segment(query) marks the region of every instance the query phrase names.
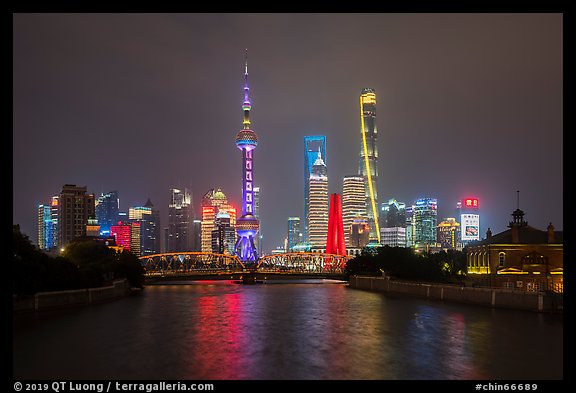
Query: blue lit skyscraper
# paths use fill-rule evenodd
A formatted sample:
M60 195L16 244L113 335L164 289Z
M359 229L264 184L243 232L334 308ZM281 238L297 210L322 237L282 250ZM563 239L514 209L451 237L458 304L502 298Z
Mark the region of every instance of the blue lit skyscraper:
M327 165L326 146L326 136L323 135L319 136L305 136L304 139L304 218L304 228L303 233L304 237L304 241L309 241L308 224L306 217L308 217L309 195L309 186L310 176L313 172L312 168L318 157L319 151L325 165Z
M95 210L96 218L100 227L100 233L107 236L110 232L110 227L117 224L119 220L119 204L118 191L110 191L109 193L100 195L95 202Z
M52 206L42 204L38 206L38 247L43 250L50 250L55 246L54 241L54 227L52 219Z

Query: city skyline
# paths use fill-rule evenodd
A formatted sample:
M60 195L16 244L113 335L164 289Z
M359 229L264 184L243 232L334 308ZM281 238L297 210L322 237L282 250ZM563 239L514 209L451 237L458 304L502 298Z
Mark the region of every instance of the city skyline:
M223 188L233 206L241 207L240 159L233 141L241 117L238 107L243 81L238 75L245 47L250 51L255 125L262 148L254 160L258 170L256 185L262 189L260 222L266 227L262 249L268 251L283 243L288 216L303 216L302 141L305 135L326 135L330 193L342 193L342 178L357 171L360 146L360 123L357 100L362 88L372 86L378 94L379 201L394 199L410 204L422 197L438 199L438 221L455 216L456 202L468 196L480 200L481 238L489 226L494 234L506 228L516 204L516 190L520 190L520 205L530 225L543 230L550 221L558 231L563 229L562 191L562 14L259 14L13 14L13 219L32 240L36 240L38 204L47 204L64 184L77 184L96 194L118 190L123 212L150 199L161 212L162 228L168 222L168 189L175 187L191 189L197 217L202 194L211 188ZM364 25L373 35L360 44L347 36ZM375 51L366 62L361 61L365 45ZM247 26L254 26L251 34L239 34ZM289 28L294 23L301 28L296 32Z

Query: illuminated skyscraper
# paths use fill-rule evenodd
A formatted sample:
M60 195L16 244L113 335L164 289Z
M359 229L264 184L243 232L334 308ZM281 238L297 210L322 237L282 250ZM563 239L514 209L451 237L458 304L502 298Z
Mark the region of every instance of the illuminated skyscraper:
M250 129L250 120L249 116L251 108L251 104L249 96L247 58L246 55L245 66L245 70L244 99L242 107L244 113L243 128L236 134L236 146L242 151L242 216L236 220L236 230L238 238L235 247L235 252L243 263L254 264L258 261L258 253L253 240L257 237L259 229L259 221L254 215L254 194L253 190L254 186L253 167L253 150L257 147L258 138L255 132Z
M433 198L420 198L415 201L415 203L412 207L412 222L414 238L414 246L417 248L421 248L427 250L432 247L435 247L437 242L437 199Z
M118 191L111 191L106 194L102 194L95 200L95 210L96 218L100 227L100 231L102 235L106 235L110 233L110 228L112 225L116 225L119 219L119 204Z
M38 206L38 247L42 250L49 250L54 247L53 240L53 225L51 215L51 206L42 204Z
M159 210L155 209L149 198L144 206L129 207L129 220L132 222L138 222L140 225L140 255L147 255L160 253L160 215Z
M116 242L116 245L122 247L124 250L131 251L131 247L133 238L132 228L130 223L124 223L120 221L115 225L110 226L110 235L114 237Z
M50 250L58 246L58 208L59 196L53 196L50 204L42 204L38 206L38 247L43 250Z
M302 241L302 235L301 230L300 217L288 217L288 226L287 243L286 252L290 252L294 251L294 247L300 242Z
M59 208L59 196L57 195L52 197L51 206L51 219L53 228L52 229L52 237L53 235L52 246L55 247L59 246L58 240L59 214L58 212Z
M367 218L366 213L365 182L364 176L345 176L343 180L342 207L342 213L344 233L346 245L351 247L350 238L351 231L353 220L359 217Z
M216 222L218 214L224 214L228 217L231 229L235 227L237 215L236 208L229 204L227 197L219 187L217 190L211 189L203 195L201 204L202 214L200 226L201 235L200 236L200 251L205 252L213 252L213 243L212 236L213 232L216 228Z
M189 251L192 249L193 237L193 226L194 214L191 195L187 189L182 190L177 188L171 188L171 201L169 205L168 217L167 252L172 252Z
M360 97L361 125L361 129L362 145L360 154L359 171L359 175L365 177L366 181L365 191L367 214L370 227L370 240L380 242L380 235L378 217L378 195L377 191L378 169L377 129L376 122L376 97L375 90L371 88L363 88Z
M361 249L365 247L369 242L369 226L367 221L365 217L357 217L352 220L351 228L349 248L352 249Z
M201 247L202 243L201 230L202 220L198 219L194 219L196 220L193 220L193 242L191 251L198 252L199 252L203 249Z
M320 151L318 151L316 160L312 168L312 173L309 179L308 210L307 222L308 224L308 240L313 250L325 250L328 227L329 203L327 170Z
M230 225L230 216L227 212L223 211L217 214L215 220L214 229L212 232L212 252L214 253L232 255L234 254L234 249L236 237L234 228Z
M381 238L381 244L393 247L406 247L406 207L405 203L396 201L395 199L391 199L387 202L382 203L381 216L381 221L382 227L380 228Z
M437 227L437 240L441 248L446 249L461 249L460 234L460 225L455 218L447 218L439 223Z
M309 180L312 173L312 168L318 156L319 150L325 164L327 164L326 153L326 136L320 135L318 136L305 136L304 139L304 210L304 215L303 242L309 242L308 220L307 222L309 202L308 204L309 192Z

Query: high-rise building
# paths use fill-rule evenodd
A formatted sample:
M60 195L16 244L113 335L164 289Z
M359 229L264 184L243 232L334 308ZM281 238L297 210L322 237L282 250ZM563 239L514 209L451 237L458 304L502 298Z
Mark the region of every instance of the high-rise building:
M308 209L307 224L308 222L308 242L311 244L312 250L325 250L328 227L329 203L327 169L320 151L318 151L316 160L313 165L309 180Z
M413 225L413 207L413 205L406 206L406 233L405 231L406 237L406 247L410 248L414 247L414 237L415 239L414 231L415 229Z
M343 180L342 207L342 213L345 241L346 245L351 246L350 237L352 224L355 218L362 217L367 219L366 210L365 185L365 179L361 176L345 176Z
M460 225L455 218L447 218L440 222L437 227L437 240L439 244L442 249L461 249L460 232Z
M295 247L298 243L302 242L302 238L301 225L300 217L288 217L288 224L287 243L285 251L288 252L293 252Z
M58 223L58 243L59 247L65 247L69 242L78 237L86 236L86 228L89 218L95 218L95 199L94 194L88 194L86 185L82 187L72 184L65 184L62 188L59 198Z
M97 238L101 237L100 234L100 225L98 224L98 220L95 218L88 218L86 228L86 237L93 238Z
M108 235L110 232L110 228L112 225L116 225L119 219L119 204L118 191L111 191L105 194L101 194L95 201L95 210L96 218L100 226L101 235Z
M168 247L167 251L171 252L190 251L192 248L193 232L193 226L194 214L191 195L187 189L182 190L177 188L170 189L171 197L171 201L169 205L168 218L168 236L167 243Z
M406 228L406 204L397 200L392 198L387 202L382 203L382 227L388 228L399 227Z
M416 200L412 208L412 222L414 234L414 247L428 251L431 248L436 247L437 239L437 198L421 198Z
M346 255L346 249L344 237L344 233L342 215L342 207L340 194L334 193L330 195L329 215L328 222L328 229L326 243L326 254Z
M380 230L381 236L381 244L393 247L406 247L406 207L405 203L396 201L395 199L390 199L388 202L382 203L381 216L381 226Z
M129 220L132 222L138 222L140 225L140 255L149 255L159 253L161 252L160 245L160 215L159 210L155 209L149 198L144 206L137 206L129 208Z
M200 242L201 245L200 250L203 252L212 252L212 232L215 228L215 221L218 213L225 213L229 215L231 228L234 228L236 223L236 208L229 204L226 196L219 187L217 190L211 189L203 195L201 204L202 214Z
M59 196L57 195L52 197L51 206L51 211L52 233L52 247L56 249L59 245L58 240L59 236L58 231L59 224L58 226L59 218L58 220L59 202Z
M46 205L42 204L38 206L38 247L42 250L51 250L54 246L54 234L53 236L54 227L52 219L52 205Z
M457 202L457 217L460 221L461 227L461 235L460 239L463 247L472 241L480 241L480 219L478 198L469 197Z
M326 146L326 136L322 135L316 135L314 136L305 136L304 139L304 210L304 216L303 241L308 243L309 237L308 222L306 218L308 217L309 195L309 180L312 173L313 166L317 158L319 150L326 166L327 165Z
M201 252L212 252L212 231L214 230L215 220L218 208L216 206L208 205L204 206L203 204L202 209L201 234Z
M387 228L383 227L380 229L381 233L381 245L387 245L391 247L406 247L406 227L397 227Z
M380 237L378 213L378 189L377 185L378 177L378 160L377 137L376 114L376 97L375 90L371 88L363 88L360 95L361 127L362 146L360 152L359 175L366 178L365 193L368 219L370 227L370 240L380 242Z
M237 133L235 142L237 147L242 153L242 215L236 222L237 241L235 247L235 253L243 263L253 264L257 263L259 256L253 240L257 238L259 230L259 221L254 215L254 182L253 151L257 146L258 138L256 133L250 129L250 117L251 103L249 97L248 76L247 55L245 61L244 84L244 99L242 107L244 115L243 124L243 128Z
M130 230L130 250L134 255L138 256L142 256L141 249L142 239L141 222L129 222Z
M351 227L350 240L349 249L361 249L365 247L369 242L369 236L370 228L367 221L366 217L354 217Z
M236 239L234 227L230 223L230 217L228 213L223 210L216 215L214 229L212 232L212 252L220 254L234 255L235 237Z
M115 239L116 245L127 251L132 251L133 231L130 223L124 223L120 221L115 225L110 226L110 236L113 236Z
M191 251L196 252L200 252L202 249L202 234L201 230L202 220L195 219L194 221L193 219L193 232L194 236L193 239L193 243Z

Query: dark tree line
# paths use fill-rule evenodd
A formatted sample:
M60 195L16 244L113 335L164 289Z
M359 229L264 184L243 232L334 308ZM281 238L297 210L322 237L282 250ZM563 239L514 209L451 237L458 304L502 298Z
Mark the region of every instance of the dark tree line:
M132 287L142 287L144 282L144 270L136 256L128 251L117 253L105 245L89 240L74 242L69 244L61 255L54 257L43 252L31 243L28 237L15 228L13 232L12 261L13 293L20 295L30 295L37 292L67 290L99 287L110 284L112 280L126 278Z
M378 248L375 254L365 252L347 262L345 269L346 280L352 275L367 275L380 276L384 271L387 276L399 279L446 283L451 282L455 283L460 282L466 277L466 258L464 252L452 250L433 253L418 253L410 248L384 246Z

